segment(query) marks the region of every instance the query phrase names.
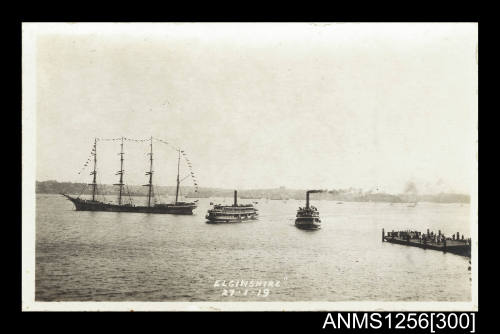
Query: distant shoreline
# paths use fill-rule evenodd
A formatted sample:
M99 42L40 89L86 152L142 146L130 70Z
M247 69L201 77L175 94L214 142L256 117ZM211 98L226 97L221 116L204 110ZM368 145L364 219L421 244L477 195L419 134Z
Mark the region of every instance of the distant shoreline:
M466 194L443 193L435 194L391 194L376 192L365 192L360 189L350 188L348 189L338 189L330 190L324 193L314 194L315 199L336 201L343 202L375 202L398 203L432 202L433 203L470 203L470 196ZM240 198L249 200L254 199L283 200L291 199L300 200L304 200L306 190L298 189L290 189L283 187L278 188L240 190L239 193ZM86 183L60 182L52 180L48 181L36 181L36 188L35 192L38 194L55 194L66 193L87 195L91 195L90 188ZM216 188L206 187L199 187L198 192L194 192L194 187L181 187L186 198L233 197L233 189ZM125 196L147 196L145 187L134 185L128 185L125 190ZM105 184L99 186L99 193L106 196L118 195L117 187ZM175 195L175 186L155 186L156 190L161 196Z

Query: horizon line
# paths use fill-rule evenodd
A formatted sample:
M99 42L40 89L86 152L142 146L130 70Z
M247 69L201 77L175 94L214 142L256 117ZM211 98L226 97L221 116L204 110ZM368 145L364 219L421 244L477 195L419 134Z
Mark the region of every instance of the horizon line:
M430 195L447 194L464 195L471 196L471 193L461 192L447 192L443 191L437 192L431 192L421 193L417 191L415 193L403 192L396 192L398 193L389 192L365 190L365 188L351 187L345 188L331 188L321 189L325 192L329 192L333 190L347 190L351 189L356 190L360 190L364 193L368 192L375 193L395 195ZM271 190L282 189L299 191L303 191L318 187L306 188L290 188L286 186L280 186L272 188L244 188L228 187L206 186L202 186L198 185L198 189L216 189L230 191L238 190L239 191L264 190ZM35 180L35 182L48 182L67 183L82 184L86 184L87 182L64 181L60 181L53 179L48 180ZM176 185L158 185L157 183L156 187L176 187ZM138 184L127 184L127 186L142 187L142 185ZM99 185L110 186L112 187L115 186L111 183L104 183ZM191 185L181 186L185 188L189 187L194 188L197 186Z

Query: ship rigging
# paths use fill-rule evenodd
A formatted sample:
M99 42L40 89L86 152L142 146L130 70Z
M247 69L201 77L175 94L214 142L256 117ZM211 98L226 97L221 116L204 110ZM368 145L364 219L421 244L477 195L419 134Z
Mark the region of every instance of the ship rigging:
M161 142L170 145L168 142L152 137L144 140L130 139L123 137L112 139L101 139L95 138L93 148L91 154L93 162L93 169L89 174L93 176L91 185L92 187L92 200L80 199L80 195L76 197L63 193L63 195L74 204L77 211L102 211L125 212L155 213L164 214L193 214L193 210L198 206L195 202L184 202L179 200L180 183L190 175L195 186L195 192L197 192L197 182L192 171L184 178L180 180L180 162L182 154L191 170L191 164L184 151L179 148L176 148L178 156L175 202L171 203L155 203L154 198L153 177L154 173L153 168L153 140ZM123 204L124 182L124 140L139 142L149 141L149 169L145 174L148 178L148 183L142 186L148 187L147 196L147 205L139 206L135 205L131 202ZM96 200L97 190L97 143L99 140L108 141L120 141L120 170L115 174L119 176L119 182L112 185L118 186L118 199L117 204ZM87 166L91 159L88 159L84 166Z

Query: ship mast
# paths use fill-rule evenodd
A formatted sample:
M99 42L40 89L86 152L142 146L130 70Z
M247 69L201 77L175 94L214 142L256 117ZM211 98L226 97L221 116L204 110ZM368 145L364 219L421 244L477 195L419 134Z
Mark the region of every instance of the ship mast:
M175 202L177 205L178 200L179 190L180 181L179 177L180 167L180 149L178 149L178 168L177 179L176 194L176 198Z
M153 138L151 135L150 142L150 153L147 154L150 155L150 168L149 172L146 172L146 175L149 175L149 182L147 186L149 187L148 194L148 207L152 206L151 205L151 201L153 186L152 182L153 170Z
M89 174L93 175L93 180L91 184L89 184L93 186L92 195L92 201L95 201L96 189L96 184L97 186L96 179L97 172L96 169L97 157L97 153L96 148L97 138L95 138L94 143L94 148L93 152L94 158L94 164L93 171Z
M123 164L124 159L123 156L124 155L123 148L123 142L124 138L122 136L121 141L121 150L119 154L120 156L120 171L117 172L117 175L120 175L119 182L120 183L114 184L119 186L119 191L118 204L121 205L122 203L122 192L124 183L123 182L123 173L124 175Z

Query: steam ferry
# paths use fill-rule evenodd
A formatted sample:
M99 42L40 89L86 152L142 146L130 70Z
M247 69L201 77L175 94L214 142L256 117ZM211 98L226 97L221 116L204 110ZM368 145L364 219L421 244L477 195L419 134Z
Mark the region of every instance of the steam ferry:
M299 207L296 215L295 226L302 229L321 229L321 220L319 216L319 212L316 207L310 205L309 197L310 193L317 193L324 192L321 190L310 190L306 192L306 207Z
M219 204L215 204L212 209L209 209L206 215L207 223L234 223L258 219L258 209L252 204L238 204L237 197L237 192L235 189L234 194L234 203L228 206Z

